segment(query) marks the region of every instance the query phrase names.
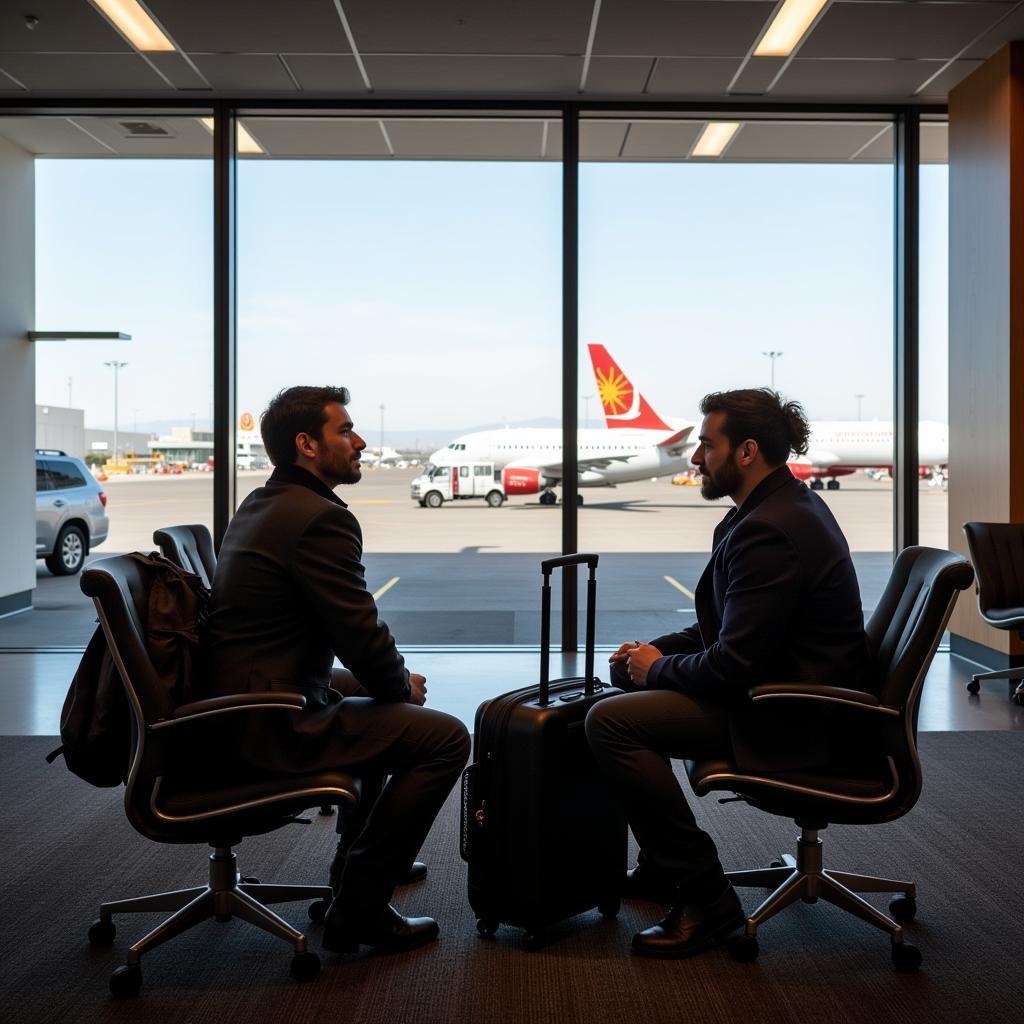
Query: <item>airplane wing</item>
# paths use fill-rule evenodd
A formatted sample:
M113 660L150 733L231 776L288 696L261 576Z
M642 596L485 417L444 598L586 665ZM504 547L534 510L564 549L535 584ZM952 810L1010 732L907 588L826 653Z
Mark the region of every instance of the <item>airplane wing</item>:
M605 456L578 459L578 473L583 473L589 471L600 472L607 469L614 463L625 464L635 457L636 453ZM508 464L506 468L513 469L533 469L540 470L546 478L561 480L563 476L563 466L561 461L547 461L539 460L529 462L519 461Z

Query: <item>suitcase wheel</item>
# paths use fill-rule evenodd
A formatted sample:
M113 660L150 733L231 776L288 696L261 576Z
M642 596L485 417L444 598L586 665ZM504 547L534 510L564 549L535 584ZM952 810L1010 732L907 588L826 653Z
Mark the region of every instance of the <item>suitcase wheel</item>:
M599 904L597 908L602 917L608 920L616 919L622 905L620 899L616 897L605 901Z
M540 950L544 944L544 939L542 934L536 932L528 931L524 933L522 943L524 949L531 952Z
M477 920L476 926L479 934L486 938L493 938L500 924L496 919L482 917Z

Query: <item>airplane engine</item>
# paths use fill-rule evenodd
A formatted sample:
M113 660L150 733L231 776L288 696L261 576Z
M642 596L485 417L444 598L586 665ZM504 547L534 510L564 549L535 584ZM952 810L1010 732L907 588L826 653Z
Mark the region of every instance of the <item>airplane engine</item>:
M801 460L790 460L787 465L794 477L800 480L805 481L814 475L814 471L813 467L809 462Z
M536 469L516 467L506 467L502 472L502 484L507 495L528 495L535 494L542 490L546 485L540 470Z

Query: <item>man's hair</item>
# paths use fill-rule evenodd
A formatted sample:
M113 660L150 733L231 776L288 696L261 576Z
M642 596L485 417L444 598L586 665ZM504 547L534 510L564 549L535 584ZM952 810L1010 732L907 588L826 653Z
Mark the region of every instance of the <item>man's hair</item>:
M351 402L348 388L327 386L297 386L281 390L270 402L261 416L260 427L264 446L274 466L293 464L296 460L295 437L303 431L318 438L322 438L322 429L328 418L326 406L332 403L347 405Z
M701 401L700 410L703 415L718 412L725 413L722 430L733 448L750 438L756 441L769 466L779 466L786 462L790 452L802 455L807 451L810 429L803 407L796 401L784 402L779 393L767 387L753 389L742 389L708 394Z

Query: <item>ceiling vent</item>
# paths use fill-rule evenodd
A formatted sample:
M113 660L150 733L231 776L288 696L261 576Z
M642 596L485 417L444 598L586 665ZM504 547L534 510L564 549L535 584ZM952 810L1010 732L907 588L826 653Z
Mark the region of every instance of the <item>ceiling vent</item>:
M164 122L152 120L121 120L117 122L123 137L131 139L174 138L175 134L168 128Z

